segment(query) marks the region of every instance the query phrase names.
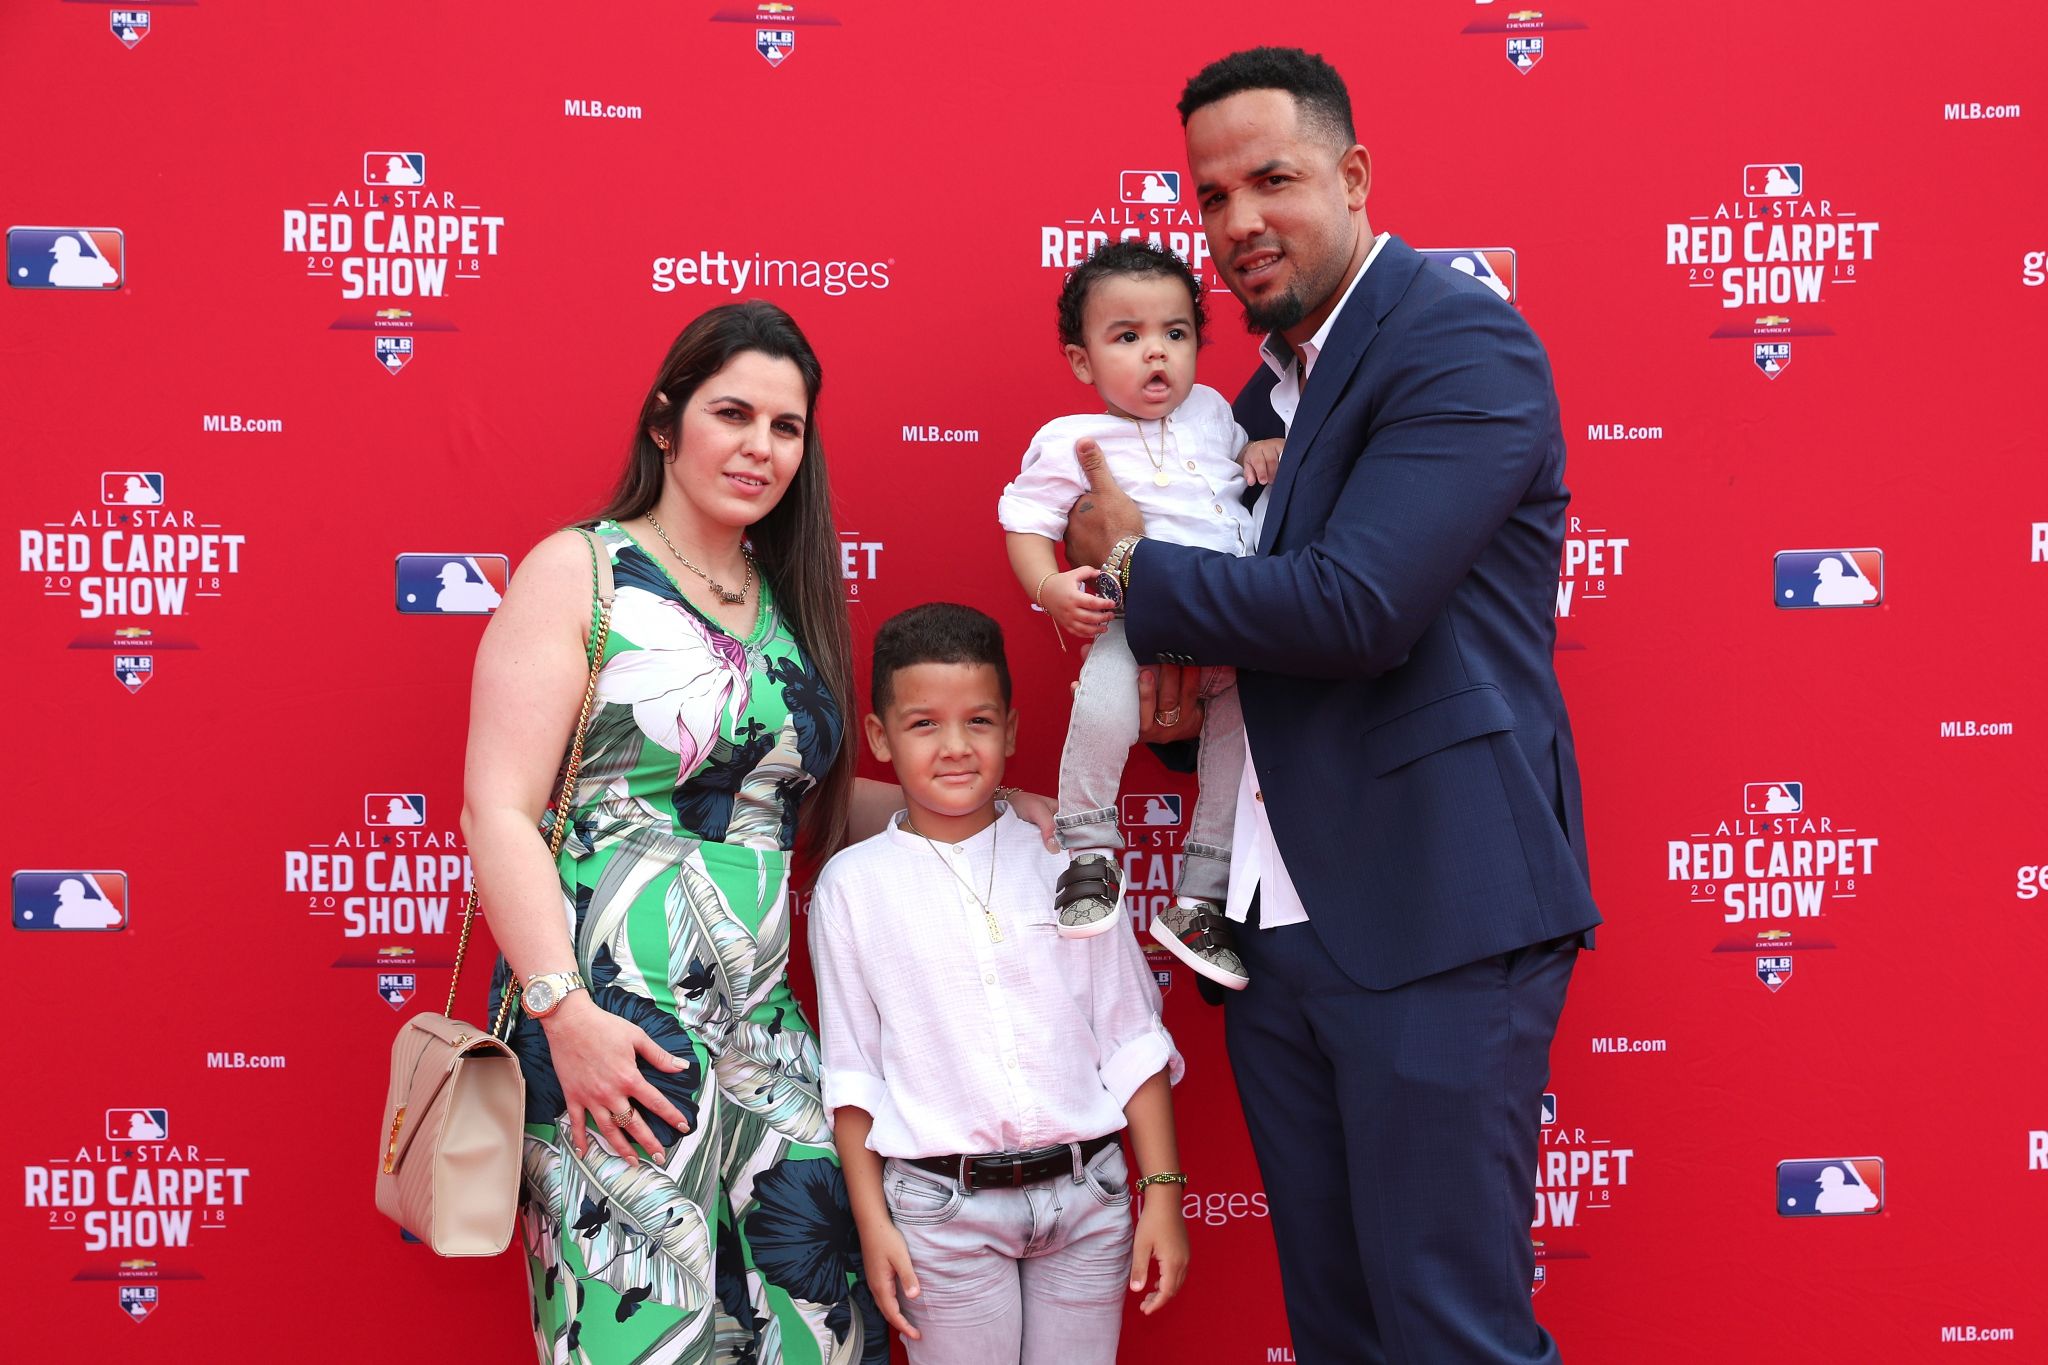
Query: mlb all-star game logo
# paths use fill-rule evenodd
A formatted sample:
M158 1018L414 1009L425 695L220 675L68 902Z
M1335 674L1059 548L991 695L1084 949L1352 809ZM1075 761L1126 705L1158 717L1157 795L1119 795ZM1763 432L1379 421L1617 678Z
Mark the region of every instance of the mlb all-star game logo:
M1866 280L1877 249L1880 223L1868 215L1869 204L1840 200L1823 167L1800 161L1763 161L1741 164L1738 173L1724 172L1723 192L1709 209L1664 225L1665 264L1691 288L1716 299L1721 309L1741 315L1717 325L1709 336L1740 341L1755 372L1774 381L1792 366L1797 337L1832 335L1817 313L1827 299Z
M770 67L781 67L794 55L799 27L838 27L838 19L806 3L801 9L789 0L759 0L755 5L723 7L711 15L711 22L737 26L751 33L755 50Z
M1148 164L1129 165L1113 174L1092 176L1087 187L1076 196L1077 206L1063 221L1043 223L1039 228L1040 267L1065 272L1083 264L1097 249L1108 242L1141 240L1180 256L1211 292L1227 289L1212 267L1208 243L1191 190L1182 171L1170 168L1169 158L1159 158Z
M879 576L879 560L885 548L885 542L862 537L859 532L842 530L839 534L841 573L849 603L860 600L864 591L871 590Z
M37 1138L45 1146L40 1159L22 1167L23 1204L35 1222L58 1234L56 1258L46 1249L36 1261L53 1269L70 1252L102 1259L69 1277L79 1280L116 1281L116 1304L135 1322L145 1321L161 1304L158 1280L168 1276L156 1263L164 1250L189 1251L198 1246L197 1233L230 1229L236 1211L245 1205L251 1186L252 1169L190 1135L182 1111L174 1111L149 1096L122 1096L121 1103L105 1108L101 1121L66 1142ZM173 1278L199 1278L195 1271L181 1270ZM107 1266L113 1256L121 1257L117 1270Z
M1171 906L1183 865L1182 849L1193 804L1193 797L1174 792L1129 792L1119 799L1119 822L1127 845L1122 854L1126 910L1136 928L1144 931L1160 911ZM1164 990L1171 986L1173 957L1162 948L1155 953L1148 948L1147 959ZM1149 942L1149 935L1141 933L1140 944Z
M246 538L183 503L176 479L160 469L100 470L96 488L77 503L17 532L18 567L44 599L74 606L78 620L95 624L71 640L70 648L110 651L113 681L135 694L153 678L157 650L195 648L182 622L222 596L241 570Z
M505 217L487 211L470 188L443 174L443 167L428 149L391 145L363 150L359 163L333 175L333 188L281 211L281 246L291 267L353 305L329 324L330 330L370 334L369 357L388 374L397 375L412 362L420 333L456 331L447 304L453 286L483 279L488 262L499 255Z
M1846 909L1856 905L1869 889L1880 857L1881 838L1859 822L1850 820L1798 775L1764 776L1740 787L1739 798L1689 836L1666 841L1666 880L1683 890L1687 903L1712 913L1717 931L1712 951L1738 957L1753 968L1754 979L1774 995L1794 978L1796 954L1836 949Z
M1535 1205L1530 1227L1537 1268L1532 1294L1548 1280L1548 1265L1591 1258L1590 1245L1599 1234L1595 1231L1622 1200L1634 1174L1635 1148L1617 1143L1605 1118L1576 1110L1571 1096L1549 1091L1542 1095Z
M1479 36L1490 44L1504 42L1504 55L1509 67L1526 76L1541 62L1546 52L1548 36L1563 32L1582 31L1590 27L1586 22L1557 12L1531 8L1493 8L1494 0L1477 0L1481 7L1477 17L1467 23L1461 31L1468 36Z
M472 868L458 830L447 820L444 808L420 790L365 791L328 835L283 851L283 902L286 912L303 917L332 968L359 974L376 997L394 1009L402 1009L422 983L422 974L453 965L453 935L459 928Z
M1617 589L1628 568L1631 539L1607 525L1604 518L1597 519L1571 514L1560 564L1555 613L1561 624L1581 614L1588 603L1603 602Z

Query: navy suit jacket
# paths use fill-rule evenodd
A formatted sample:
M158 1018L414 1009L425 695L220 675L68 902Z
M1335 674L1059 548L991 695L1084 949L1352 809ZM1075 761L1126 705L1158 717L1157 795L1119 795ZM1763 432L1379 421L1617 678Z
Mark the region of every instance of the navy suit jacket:
M1126 637L1138 658L1236 666L1246 727L1266 808L1285 864L1325 947L1359 985L1382 990L1520 947L1587 932L1600 920L1589 891L1575 750L1553 665L1556 587L1568 499L1559 411L1546 355L1519 313L1474 279L1424 258L1394 237L1355 286L1313 368L1272 487L1257 556L1243 558L1147 540L1132 560ZM1264 366L1236 400L1237 419L1254 438L1282 434L1268 399L1275 378Z

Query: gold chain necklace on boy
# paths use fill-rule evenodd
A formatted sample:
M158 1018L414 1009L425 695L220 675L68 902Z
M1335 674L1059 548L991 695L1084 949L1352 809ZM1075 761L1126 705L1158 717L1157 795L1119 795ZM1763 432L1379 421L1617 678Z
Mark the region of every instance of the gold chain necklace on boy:
M746 564L746 573L739 590L729 590L682 554L651 512L645 514L649 524L661 541L684 567L705 580L709 588L726 604L737 604L745 602L754 577L755 566L752 554L745 544L741 544L741 552Z
M982 912L992 941L1000 943L1003 937L998 920L992 910L993 887L996 865L997 843L1001 816L991 828L991 843L988 893L977 898L971 884L940 851L935 843L912 824L906 814L904 823L925 842L935 855L947 868Z
M1172 480L1165 467L1165 447L1167 432L1166 426L1167 418L1161 417L1160 422L1162 445L1159 455L1154 455L1144 432L1142 422L1136 418L1132 418L1143 447L1155 470L1153 481L1155 485L1163 488L1171 484Z

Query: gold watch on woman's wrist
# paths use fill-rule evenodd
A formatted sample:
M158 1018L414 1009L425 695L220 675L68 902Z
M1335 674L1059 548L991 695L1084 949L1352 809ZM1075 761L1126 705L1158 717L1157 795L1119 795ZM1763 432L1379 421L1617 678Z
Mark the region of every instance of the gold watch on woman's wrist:
M526 1013L535 1018L543 1018L552 1013L571 992L587 989L578 971L556 973L538 974L528 977L522 988L521 1001Z

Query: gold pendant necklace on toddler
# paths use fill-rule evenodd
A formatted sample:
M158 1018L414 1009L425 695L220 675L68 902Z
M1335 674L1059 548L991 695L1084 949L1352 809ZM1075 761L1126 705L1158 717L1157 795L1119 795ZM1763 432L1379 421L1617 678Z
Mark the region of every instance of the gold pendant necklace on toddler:
M1166 417L1160 419L1162 443L1160 454L1154 455L1144 432L1142 422L1136 418L1131 418L1135 426L1146 454L1155 471L1153 481L1156 486L1164 488L1171 484L1172 479L1165 466Z

